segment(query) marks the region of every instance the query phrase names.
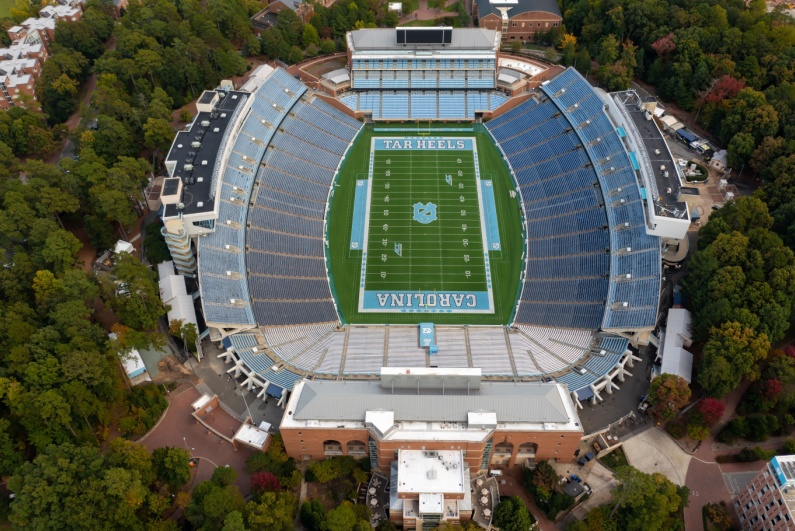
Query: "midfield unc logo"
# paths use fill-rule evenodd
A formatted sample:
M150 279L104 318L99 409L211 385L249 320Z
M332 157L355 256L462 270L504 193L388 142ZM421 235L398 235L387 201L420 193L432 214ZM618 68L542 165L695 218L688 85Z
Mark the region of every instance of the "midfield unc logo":
M413 205L414 209L413 219L422 224L429 224L437 219L436 212L436 205L430 202L424 205L421 201Z

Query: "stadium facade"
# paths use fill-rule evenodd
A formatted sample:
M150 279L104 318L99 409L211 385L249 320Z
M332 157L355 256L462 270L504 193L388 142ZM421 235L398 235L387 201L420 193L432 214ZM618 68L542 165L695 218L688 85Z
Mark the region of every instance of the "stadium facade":
M682 238L691 219L678 196L678 171L646 104L632 92L608 95L596 91L572 68L555 75L542 64L498 53L499 33L482 29L432 31L364 30L350 32L348 67L321 81L303 83L283 70L261 66L239 90L227 83L201 96L195 121L177 136L166 159L167 174L162 191L164 235L180 272L197 274L204 317L212 339L223 344L230 372L261 396L276 396L282 405L305 399L309 391L336 393L337 383L304 382L308 376L316 380L358 380L362 395L385 395L380 383L384 370L412 368L478 370L483 383L478 393L529 393L545 380L552 391L564 385L575 408L586 400L598 402L628 376L636 358L629 346L648 343L657 324L662 277L661 252L663 238ZM369 122L402 121L416 133L416 122L460 122L455 126L469 131L487 117L484 130L499 149L515 186L510 195L521 203L523 265L515 310L506 326L436 325L432 345L420 342L422 332L416 325L356 325L343 321L328 261L328 222L341 168L365 125L354 116ZM315 457L326 455L322 441L337 440L346 455L348 439L369 443L372 432L351 412L356 434L316 432L306 450L288 449L293 453ZM556 427L540 422L519 445L535 441L544 459L555 453L538 442L544 432L557 433ZM325 82L348 85L334 101L322 93ZM297 421L335 422L333 418L297 419L294 411L286 416L284 428ZM472 462L485 453L485 446L472 447ZM376 437L387 455L395 449ZM568 445L558 458L571 459ZM517 95L504 88L522 85ZM519 463L518 452L505 465Z

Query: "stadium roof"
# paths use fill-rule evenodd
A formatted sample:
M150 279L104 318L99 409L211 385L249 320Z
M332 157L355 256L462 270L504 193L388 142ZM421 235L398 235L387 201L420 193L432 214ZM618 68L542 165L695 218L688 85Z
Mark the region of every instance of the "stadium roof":
M220 98L213 112L201 112L197 114L189 130L178 132L165 161L174 165L172 177L179 177L183 183L183 194L182 201L185 206L183 213L188 214L203 212L213 212L215 201L211 198L212 176L216 161L221 154L222 142L238 107L245 99L246 93L235 91L226 92L218 91ZM165 205L164 217L178 216L179 212L175 204ZM212 98L214 91L206 91L202 96L201 102ZM195 143L200 144L194 148Z
M416 390L383 389L378 381L357 382L312 380L299 383L293 391L300 394L293 412L293 419L300 420L364 421L367 411L394 411L394 421L456 422L466 423L470 412L495 412L498 422L534 422L567 423L573 420L568 413L563 397L567 392L559 384L538 382L526 383L483 382L478 391L452 390L448 389L422 390L419 395Z
M556 0L518 0L513 2L482 0L476 0L479 18L483 18L490 14L494 14L500 18L503 16L498 8L509 8L508 16L513 17L522 13L529 12L544 12L556 15L561 16L560 10Z
M411 47L418 46L449 50L493 50L497 43L495 39L497 32L481 28L457 28L452 30L452 43L444 45L407 45ZM363 51L404 50L404 45L398 44L396 29L386 28L388 29L362 29L349 32L349 41L352 51Z

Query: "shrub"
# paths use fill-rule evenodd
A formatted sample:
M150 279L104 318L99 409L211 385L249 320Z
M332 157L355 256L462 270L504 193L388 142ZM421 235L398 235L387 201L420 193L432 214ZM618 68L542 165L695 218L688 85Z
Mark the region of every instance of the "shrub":
M700 422L691 422L687 427L687 432L689 437L697 441L703 441L708 437L710 432L709 427L704 424Z
M154 426L168 406L168 402L165 398L160 387L150 383L146 385L134 387L130 393L129 402L129 411L119 420L119 430L124 436L142 435Z
M784 442L783 449L784 453L787 454L795 454L795 439L788 439Z
M763 441L767 439L769 435L776 431L779 426L778 419L774 415L764 414L750 415L745 418L746 427L745 438L751 441Z
M752 449L745 448L738 453L739 460L743 462L752 462L760 460L768 461L775 456L775 450L765 450L757 446Z
M310 531L324 531L326 526L325 521L325 512L323 506L318 500L310 499L302 504L300 512L301 521L306 529Z
M686 427L684 423L680 420L674 420L666 424L665 429L668 434L675 439L681 439L685 435L686 431Z
M727 530L731 528L733 521L731 514L724 503L710 503L705 506L706 517L711 521L713 525L721 530Z
M269 491L276 491L281 490L281 485L278 478L272 473L263 471L264 472L258 472L252 475L250 479L250 489L258 493Z

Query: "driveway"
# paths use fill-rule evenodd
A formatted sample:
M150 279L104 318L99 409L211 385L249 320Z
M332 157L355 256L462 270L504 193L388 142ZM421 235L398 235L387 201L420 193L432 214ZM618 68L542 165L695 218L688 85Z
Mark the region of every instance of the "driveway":
M651 428L636 435L624 441L623 446L624 451L630 464L641 471L651 474L658 472L662 473L677 485L685 485L688 474L688 469L692 456L687 453L664 432L657 428Z

